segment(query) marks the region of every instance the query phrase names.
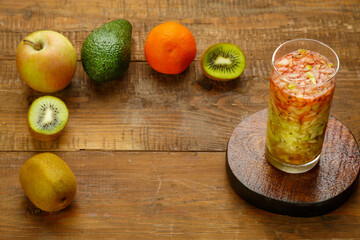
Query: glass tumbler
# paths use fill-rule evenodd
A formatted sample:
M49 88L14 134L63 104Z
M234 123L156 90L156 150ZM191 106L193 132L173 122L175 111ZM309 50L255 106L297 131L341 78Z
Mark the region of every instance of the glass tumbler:
M265 155L267 160L275 167L287 173L302 173L310 170L318 163L322 149L325 133L330 112L330 108L335 87L335 78L340 66L338 57L334 50L325 44L316 40L308 39L296 39L285 42L281 45L273 52L268 111L266 137L266 146Z

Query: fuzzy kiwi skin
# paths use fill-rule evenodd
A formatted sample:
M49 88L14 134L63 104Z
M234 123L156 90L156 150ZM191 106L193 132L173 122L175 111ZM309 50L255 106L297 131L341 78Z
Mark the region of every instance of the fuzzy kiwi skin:
M226 81L230 81L235 79L239 77L240 76L238 76L234 78L217 78L208 74L205 69L204 66L203 61L204 63L204 58L205 54L209 49L215 45L222 44L229 44L227 43L216 43L212 45L207 48L202 54L200 63L203 74L208 78L216 81L221 81L225 82ZM245 64L244 69L246 66L246 61Z
M63 129L58 132L54 134L48 135L50 134L44 134L37 132L30 127L29 121L27 121L27 124L30 132L33 138L37 140L44 141L51 141L55 140L61 135L64 130L66 126L66 124Z

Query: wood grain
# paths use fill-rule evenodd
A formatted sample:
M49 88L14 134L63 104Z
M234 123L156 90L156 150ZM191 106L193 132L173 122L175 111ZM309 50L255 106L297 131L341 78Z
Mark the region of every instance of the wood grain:
M315 4L310 1L296 1L284 4L274 1L245 1L230 3L223 1L199 1L195 3L188 1L167 2L163 1L110 1L103 3L96 1L57 1L53 3L42 1L24 3L20 2L2 1L0 7L0 56L2 62L0 69L1 102L12 102L11 106L0 107L0 149L12 151L56 149L60 151L70 151L84 149L167 151L225 151L227 142L234 127L247 116L266 107L268 98L268 84L271 54L279 44L292 38L305 37L314 38L327 43L337 51L342 62L332 108L332 115L345 123L352 131L357 139L360 140L360 128L358 121L360 117L359 68L360 61L354 52L360 52L357 40L360 35L358 1L330 1ZM55 94L68 103L71 115L67 131L57 142L45 143L34 141L27 132L24 125L26 111L29 103L41 94L26 87L17 74L14 60L17 44L28 34L39 29L50 29L62 32L74 44L79 58L83 40L90 32L111 19L126 17L133 25L132 63L129 70L122 80L101 85L97 85L88 78L83 70L79 59L78 69L70 87ZM175 20L187 26L193 33L197 42L198 52L197 57L188 70L177 76L169 76L157 73L151 69L145 61L143 50L146 37L151 28L163 21ZM244 50L247 60L247 66L244 73L240 79L227 83L212 82L205 78L201 72L198 60L206 47L214 42L229 41L239 45ZM314 15L319 9L321 13Z
M329 119L323 146L319 163L308 172L300 174L289 174L278 170L267 161L265 155L265 144L267 108L248 117L236 127L229 141L227 152L226 170L231 184L236 192L250 203L261 208L272 212L294 216L306 217L323 215L330 212L339 207L351 196L358 185L358 178L360 167L360 154L359 147L351 132L339 121L331 117Z
M2 93L0 97L0 102L11 103L0 108L0 149L8 151L18 151L27 150L31 151L57 149L57 151L74 151L82 149L98 150L175 151L225 151L228 140L235 126L249 115L267 107L269 82L266 71L256 70L268 68L264 61L249 63L244 73L239 79L225 83L220 83L209 80L202 75L198 60L193 62L187 70L178 76L170 76L157 73L146 63L138 62L131 63L128 71L121 80L98 84L90 80L86 75L80 62L78 65L76 75L69 87L53 95L58 97L65 101L70 111L69 121L64 134L56 141L49 143L40 142L32 138L26 126L26 117L29 105L38 97L44 95L29 88L22 82L17 73L15 61L5 59L0 67L0 86ZM332 107L332 115L338 118L351 129L357 139L360 139L360 126L358 122L360 115L360 81L356 80L357 69L349 70L343 69L339 76Z
M256 1L252 0L227 1L223 0L109 0L45 1L1 0L0 5L0 142L0 209L0 239L12 239L16 237L46 239L58 238L81 239L101 238L126 239L360 239L360 196L358 191L340 208L324 216L305 219L276 215L255 208L238 197L228 183L225 171L225 153L227 143L235 127L248 116L267 107L271 56L275 48L284 41L300 37L312 38L325 42L335 49L341 61L331 114L346 125L360 142L360 59L360 47L358 43L360 36L360 4L358 0L291 1L273 0ZM61 32L72 42L78 55L77 71L71 85L62 91L52 94L64 100L69 107L70 117L66 130L57 142L43 143L32 139L26 127L26 112L31 102L42 94L27 87L21 80L16 70L15 55L19 42L32 31L49 29ZM68 162L77 177L79 190L74 203L66 210L48 215L39 213L24 196L17 179L18 172L22 164L35 153L44 151L55 152ZM83 41L91 31L109 21L123 17L133 24L132 51L130 68L121 80L97 85L87 77L81 65L80 54ZM148 33L155 26L166 21L176 21L191 29L197 44L197 57L184 73L174 76L159 74L151 69L145 59L143 48ZM244 73L239 79L226 83L216 83L203 77L199 64L201 53L210 45L219 42L231 42L240 46L246 55L247 65Z
M23 163L36 153L30 152L10 152L0 153L0 181L7 184L0 184L0 230L2 238L20 237L49 239L55 237L66 237L74 239L105 238L140 239L276 239L297 239L360 238L360 231L355 230L360 223L360 194L354 195L339 209L325 216L310 218L296 218L272 214L251 206L237 196L228 183L225 171L225 153L161 153L117 152L79 151L77 152L62 152L56 153L67 163L74 173L78 182L78 191L74 201L70 206L62 211L49 214L40 213L34 209L25 196L18 181L18 173ZM315 228L317 233L312 232Z
M75 46L79 55L83 41L89 33L109 20L120 18L127 18L133 25L133 43L132 59L144 61L143 47L148 33L155 26L165 21L177 21L187 26L193 33L199 49L197 60L208 45L221 41L230 41L242 47L247 54L256 53L256 57L264 57L264 53L271 54L277 46L286 40L302 37L313 38L326 42L336 49L341 49L340 58L358 59L353 53L353 49L360 50L356 41L348 41L349 36L356 40L355 34L359 34L359 2L355 0L340 1L331 0L314 3L310 1L293 1L289 2L269 0L261 1L254 1L250 0L231 2L225 0L217 1L195 1L185 0L169 1L157 0L151 1L143 0L135 1L115 0L100 2L95 0L77 1L59 0L51 3L45 0L35 2L5 1L0 2L0 19L1 25L0 38L2 49L1 58L13 59L18 43L28 34L36 30L51 29L65 34Z
M169 76L157 73L146 63L131 63L128 71L121 80L100 84L90 81L79 62L75 78L69 87L64 90L54 94L65 102L69 109L69 120L65 131L59 140L49 143L37 141L32 138L26 126L26 116L30 103L40 96L45 95L29 89L19 78L16 72L15 62L8 60L0 68L12 70L12 74L8 77L9 71L0 72L0 87L7 93L0 95L0 101L13 103L0 109L0 134L3 138L0 142L0 148L4 150L16 151L27 150L43 150L55 148L59 151L86 149L97 150L101 149L108 150L185 151L223 151L234 126L249 112L260 110L259 106L266 107L268 87L266 81L256 81L246 78L246 73L240 79L226 84L211 82L203 77L197 61L193 63L188 70L177 76Z

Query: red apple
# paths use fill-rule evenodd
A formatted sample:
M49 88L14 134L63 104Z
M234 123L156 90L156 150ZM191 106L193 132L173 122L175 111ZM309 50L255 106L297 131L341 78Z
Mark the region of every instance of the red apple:
M17 68L21 78L26 84L37 91L50 93L64 89L70 82L74 76L77 64L77 58L75 50L70 41L63 35L54 31L45 30L32 33L23 39L17 48L16 59Z

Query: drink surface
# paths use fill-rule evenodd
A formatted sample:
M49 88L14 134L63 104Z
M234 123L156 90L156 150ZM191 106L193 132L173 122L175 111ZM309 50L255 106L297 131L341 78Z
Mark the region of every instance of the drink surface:
M270 98L269 103L266 144L266 151L274 158L280 161L288 164L299 165L308 163L315 159L321 152L327 122L329 116L331 103L335 86L335 79L331 77L335 74L335 67L323 56L315 52L303 49L299 49L282 57L275 62L276 72L274 68L271 73L270 90Z

